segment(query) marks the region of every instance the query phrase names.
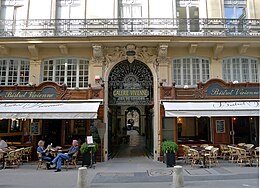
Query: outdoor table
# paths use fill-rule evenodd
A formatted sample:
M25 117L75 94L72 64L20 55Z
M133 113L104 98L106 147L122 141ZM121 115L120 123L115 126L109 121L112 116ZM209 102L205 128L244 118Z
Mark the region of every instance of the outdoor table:
M205 168L209 167L208 166L206 162L207 161L206 158L207 157L206 152L209 151L202 147L197 146L199 147L194 147L194 149L198 151L199 155L203 158L202 162L202 166L200 167Z

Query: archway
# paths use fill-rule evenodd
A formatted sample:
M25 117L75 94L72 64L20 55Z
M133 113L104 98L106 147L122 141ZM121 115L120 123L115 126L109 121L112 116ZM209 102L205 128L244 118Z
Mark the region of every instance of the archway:
M109 110L108 115L108 152L110 157L111 157L118 152L118 148L123 144L129 144L129 133L131 130L131 134L134 132L145 138L142 144L143 144L148 151L153 151L153 126L151 121L154 95L153 92L153 76L151 71L148 66L140 61L136 60L130 63L126 60L124 60L115 65L111 70L108 79L108 106Z

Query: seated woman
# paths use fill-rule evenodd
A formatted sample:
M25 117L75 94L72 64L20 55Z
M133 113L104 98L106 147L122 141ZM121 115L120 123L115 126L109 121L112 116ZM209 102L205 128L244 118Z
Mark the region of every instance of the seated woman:
M37 153L40 154L42 160L48 161L48 162L52 161L52 158L49 154L50 148L51 146L49 145L46 149L44 146L45 142L42 140L41 139L38 143ZM51 168L50 167L49 163L47 163L47 169Z
M73 140L72 142L72 146L69 149L67 153L59 153L49 164L51 165L56 164L56 171L54 172L60 172L61 170L62 161L65 160L70 160L73 155L74 154L79 151L78 141L77 140Z

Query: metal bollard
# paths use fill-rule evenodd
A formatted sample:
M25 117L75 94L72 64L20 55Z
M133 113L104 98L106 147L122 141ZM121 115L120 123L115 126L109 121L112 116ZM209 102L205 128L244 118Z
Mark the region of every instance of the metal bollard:
M177 188L184 187L184 181L183 174L183 170L182 166L174 166L173 181L173 187Z
M77 188L89 188L89 186L87 180L87 168L85 167L80 167L78 170L77 186Z

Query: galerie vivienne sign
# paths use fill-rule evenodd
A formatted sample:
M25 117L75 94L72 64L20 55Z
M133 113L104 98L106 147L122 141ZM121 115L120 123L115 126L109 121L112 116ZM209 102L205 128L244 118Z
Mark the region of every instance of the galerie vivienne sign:
M113 97L116 98L116 103L119 104L126 104L130 103L131 105L132 101L134 103L145 104L149 104L149 91L146 89L115 89L113 92Z
M43 99L41 98L49 99L53 99L57 97L57 94L55 89L51 87L47 87L40 91L1 91L0 94L0 98L11 99L17 99L21 98L25 99Z
M212 84L214 85L209 86L207 92L207 96L216 96L220 97L221 96L225 97L229 96L236 97L258 97L259 95L259 88L224 88L217 84Z

